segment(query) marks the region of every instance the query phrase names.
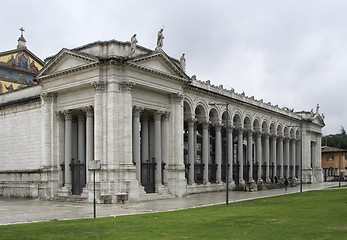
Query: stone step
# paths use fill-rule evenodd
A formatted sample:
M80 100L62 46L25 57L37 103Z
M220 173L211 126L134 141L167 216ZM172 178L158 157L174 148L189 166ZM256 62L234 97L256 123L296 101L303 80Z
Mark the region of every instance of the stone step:
M57 195L54 199L56 201L68 202L77 203L88 202L88 198L86 197L84 197L80 195L61 196Z
M161 194L157 193L150 193L148 194L142 195L142 194L140 195L139 200L141 202L151 201L156 200L161 200L173 198L175 197L168 193Z

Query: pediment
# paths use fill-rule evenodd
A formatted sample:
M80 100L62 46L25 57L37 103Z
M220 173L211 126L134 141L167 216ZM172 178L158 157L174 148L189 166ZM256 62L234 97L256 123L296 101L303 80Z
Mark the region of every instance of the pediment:
M174 60L169 58L164 52L160 51L148 55L135 58L130 60L129 63L133 66L149 71L157 73L166 75L172 77L184 79L188 81L189 77L185 74L184 70L179 66L178 62L174 61Z
M320 114L316 114L313 119L312 122L319 125L324 126L325 126L324 120Z
M63 49L45 65L41 72L38 74L37 79L44 78L50 76L56 75L57 74L61 74L65 72L73 71L77 69L85 68L91 66L92 66L98 63L98 59L94 57L88 55L73 51L65 49Z

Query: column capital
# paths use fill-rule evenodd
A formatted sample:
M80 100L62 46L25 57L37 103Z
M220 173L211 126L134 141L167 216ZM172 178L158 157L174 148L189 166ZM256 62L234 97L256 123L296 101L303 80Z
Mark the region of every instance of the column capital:
M202 125L203 130L204 129L208 129L210 124L210 122L209 121L206 121L201 123Z
M94 113L94 109L93 106L86 106L88 107L83 107L83 109L82 109L85 113L87 117L92 117Z
M73 115L72 114L72 110L65 110L61 113L64 115L64 119L67 120L72 120Z
M142 111L141 114L141 119L144 120L149 120L150 116L149 112L147 111Z
M133 106L133 116L136 117L140 117L142 112L143 112L144 108L143 107Z
M214 126L216 131L221 131L221 129L222 125L219 123L214 124L212 125Z
M132 89L135 84L133 82L127 81L123 81L119 83L119 87L121 91L126 92L132 92Z
M84 111L77 111L77 117L78 121L84 121L86 116Z
M180 103L183 99L183 95L180 93L171 93L170 95L169 93L169 98L170 98L172 103Z
M107 89L107 83L108 85L107 81L100 80L98 81L92 82L91 85L93 86L95 91L100 92L105 92Z
M42 99L46 102L56 102L57 94L58 93L50 92L45 92L41 94L41 99Z
M194 127L195 123L196 125L197 120L194 118L189 118L191 119L187 119L188 126L193 127Z
M242 126L238 126L234 129L236 129L238 133L243 133L244 129Z
M246 129L245 132L249 135L253 135L254 132L253 129Z
M165 121L169 121L170 117L170 112L165 112L167 111L163 112L163 120Z
M164 112L156 110L153 112L153 116L154 120L161 120L163 113Z
M63 121L65 120L65 116L64 116L63 112L59 111L57 112L56 113L56 117L59 119Z

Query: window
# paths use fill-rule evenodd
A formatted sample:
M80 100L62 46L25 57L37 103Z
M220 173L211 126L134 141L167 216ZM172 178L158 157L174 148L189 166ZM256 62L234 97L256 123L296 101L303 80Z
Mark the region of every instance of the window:
M328 155L327 158L327 160L334 160L334 155Z

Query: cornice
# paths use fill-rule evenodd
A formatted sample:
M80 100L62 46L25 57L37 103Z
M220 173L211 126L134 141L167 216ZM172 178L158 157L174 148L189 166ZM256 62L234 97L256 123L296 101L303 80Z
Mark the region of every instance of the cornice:
M164 76L168 78L180 81L185 83L189 81L188 80L182 77L174 76L176 75L171 75L161 71L153 69L153 68L146 67L142 65L140 65L133 63L126 63L130 66L144 71L148 71L148 72L162 76Z

